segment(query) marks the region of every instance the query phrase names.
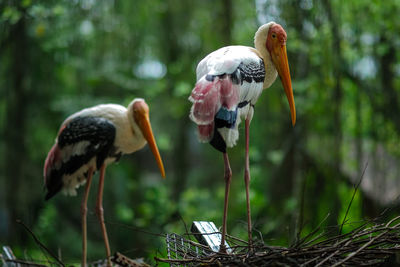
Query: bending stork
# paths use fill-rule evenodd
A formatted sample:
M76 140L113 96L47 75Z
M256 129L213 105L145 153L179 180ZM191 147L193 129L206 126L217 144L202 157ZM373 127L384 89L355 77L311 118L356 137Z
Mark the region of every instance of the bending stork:
M82 266L86 266L87 236L86 224L87 201L93 174L98 169L100 173L99 186L96 205L96 213L99 219L106 249L108 267L111 266L110 255L110 249L104 219L102 201L105 171L108 164L119 160L122 155L132 153L144 147L147 142L154 155L162 176L166 177L163 165L152 131L149 118L149 108L143 99L137 98L132 101L127 108L113 104L104 104L82 110L68 117L61 126L55 144L49 152L44 164L44 180L47 190L46 201L52 197L61 190L69 195L76 195L76 188L86 183L84 194L81 205L82 227L82 254Z

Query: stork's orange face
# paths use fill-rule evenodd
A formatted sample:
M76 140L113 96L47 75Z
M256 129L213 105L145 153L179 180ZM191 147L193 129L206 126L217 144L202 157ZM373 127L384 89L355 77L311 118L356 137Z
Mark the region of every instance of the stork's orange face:
M289 66L287 57L286 46L287 35L283 28L278 24L274 24L270 26L268 34L266 43L266 47L270 54L273 62L281 79L289 104L291 112L292 124L295 125L296 121L296 113L294 100L290 74Z
M133 114L135 122L137 123L144 137L148 143L151 150L155 157L156 161L161 173L162 177L165 178L165 172L162 160L153 134L149 118L149 108L147 104L146 104L144 100L137 100L133 105Z

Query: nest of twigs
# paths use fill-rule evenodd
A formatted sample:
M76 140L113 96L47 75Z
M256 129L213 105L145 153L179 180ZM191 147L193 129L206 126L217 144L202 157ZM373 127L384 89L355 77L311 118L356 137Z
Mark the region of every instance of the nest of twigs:
M167 258L155 258L157 263L168 263L171 267L184 266L400 266L400 228L400 215L385 223L367 222L348 233L334 235L328 231L321 231L320 226L303 238L298 240L295 244L287 248L267 245L261 242L255 243L249 250L249 243L232 236L227 236L227 240L230 246L228 254L215 252L209 247L194 241L194 234L185 234L185 237L175 234L163 235L167 243ZM39 262L32 260L17 260L9 247L3 247L4 252L0 254L0 261L6 266L35 266L39 267L52 266L67 266L53 254L30 232L40 247L48 253L54 260ZM132 260L117 252L112 258L114 266L149 266L142 261ZM105 259L91 263L91 266L105 266ZM342 224L339 229L341 233Z
M269 246L260 243L254 244L252 249L249 249L248 244L244 241L230 236L228 239L232 249L229 254L214 252L207 247L191 240L190 237L184 238L177 235L168 235L166 240L168 247L168 258L154 258L158 262L168 263L172 266L294 266L400 266L397 259L396 254L400 249L400 215L386 223L382 224L374 223L366 223L350 232L330 237L325 233L320 233L319 228L300 240L294 245L287 248L283 247Z

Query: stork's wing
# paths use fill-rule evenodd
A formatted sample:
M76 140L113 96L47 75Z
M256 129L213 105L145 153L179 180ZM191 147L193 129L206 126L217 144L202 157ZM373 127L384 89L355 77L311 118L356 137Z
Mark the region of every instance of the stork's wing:
M226 74L233 74L238 71L240 71L241 76L236 78L241 82L245 80L249 82L253 81L258 82L263 82L265 75L265 69L262 58L259 55L254 48L243 46L229 46L218 49L206 56L198 65L196 71L198 81L205 75L220 76Z
M92 158L96 157L96 166L98 170L113 148L113 144L115 139L116 130L114 125L109 121L103 118L95 117L76 117L71 120L66 122L61 128L56 142L48 154L45 163L44 172L45 184L48 190L46 197L47 200L63 188L63 175L72 175L84 165L88 163Z
M265 74L265 68L263 60L252 48L243 46L228 46L215 51L207 56L199 63L196 71L197 77L197 82L189 99L193 104L191 111L190 117L195 123L199 125L199 132L201 141L209 141L213 133L215 115L222 107L228 110L235 110L241 102L245 102L254 104L262 90Z

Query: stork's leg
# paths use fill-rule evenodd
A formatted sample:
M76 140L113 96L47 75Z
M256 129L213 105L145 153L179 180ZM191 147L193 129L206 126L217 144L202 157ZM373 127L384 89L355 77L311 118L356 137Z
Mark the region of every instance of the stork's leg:
M232 172L230 166L229 159L227 153L223 153L224 161L224 169L225 189L224 209L223 218L222 235L220 248L220 252L226 253L225 238L226 232L227 214L228 206L229 194Z
M100 174L99 185L97 200L96 207L96 213L99 219L102 231L104 241L106 249L107 261L107 266L112 267L111 263L110 256L111 255L110 250L106 228L104 221L104 212L102 204L103 191L104 185L104 180L106 164L103 164L100 170Z
M84 193L81 204L81 211L82 241L82 261L81 263L82 267L86 267L87 244L87 202L91 184L93 173L93 168L88 169L88 174L86 180L86 184Z
M247 118L245 121L245 169L244 178L246 190L247 213L248 225L248 240L250 249L252 249L252 234L251 213L250 207L249 188L250 177L249 158L249 130L250 120Z

